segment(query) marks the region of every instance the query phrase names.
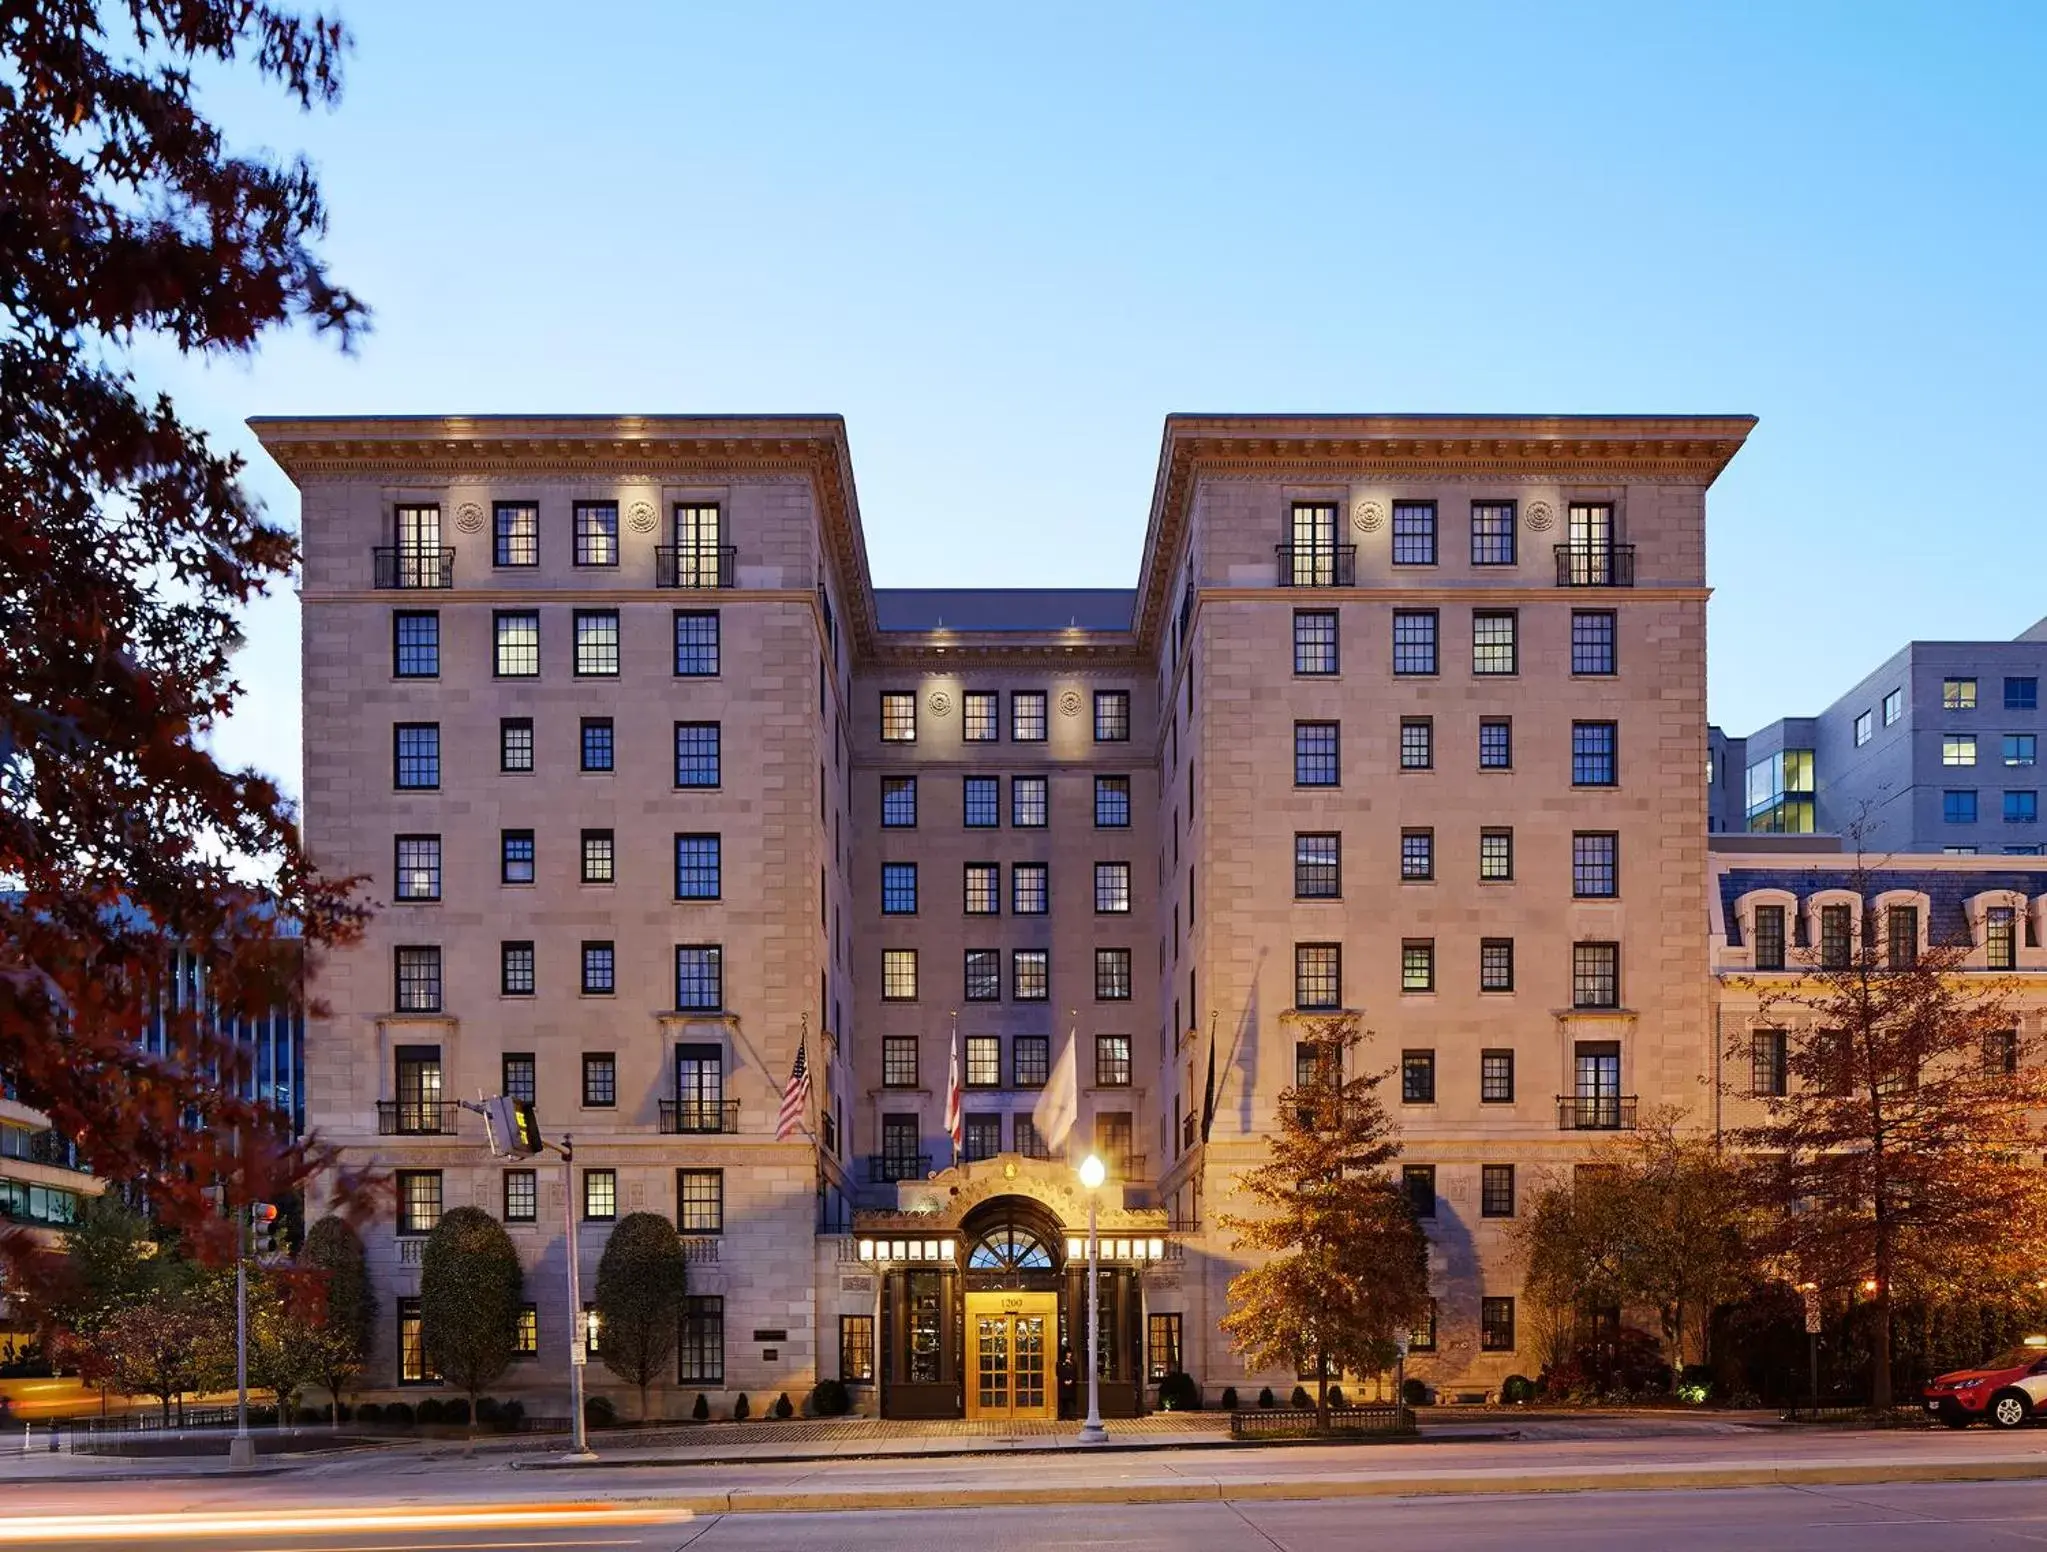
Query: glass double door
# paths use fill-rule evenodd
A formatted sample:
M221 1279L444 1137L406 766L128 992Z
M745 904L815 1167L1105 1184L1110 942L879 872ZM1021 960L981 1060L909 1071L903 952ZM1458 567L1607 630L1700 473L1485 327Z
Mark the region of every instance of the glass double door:
M989 1293L967 1295L966 1321L969 1347L966 1381L966 1412L969 1419L1050 1419L1057 1416L1058 1394L1052 1350L1058 1328L1055 1294Z

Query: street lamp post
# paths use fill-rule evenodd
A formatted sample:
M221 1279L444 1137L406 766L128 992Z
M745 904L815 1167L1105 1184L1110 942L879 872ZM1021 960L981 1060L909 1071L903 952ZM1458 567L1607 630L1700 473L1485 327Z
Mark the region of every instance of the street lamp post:
M566 1132L557 1148L564 1164L566 1180L565 1191L566 1243L571 1344L571 1371L572 1448L566 1459L580 1461L593 1460L597 1457L589 1448L584 1407L584 1369L587 1362L589 1326L581 1306L579 1255L572 1138Z
M237 1210L236 1223L237 1242L236 1269L236 1346L237 1416L236 1431L230 1442L229 1466L234 1470L251 1469L255 1463L254 1443L248 1425L247 1329L246 1262L249 1249L250 1211L245 1207Z
M1090 1154L1079 1167L1079 1177L1088 1194L1089 1226L1088 1249L1088 1293L1087 1308L1088 1330L1088 1410L1086 1420L1077 1437L1084 1443L1106 1443L1107 1435L1101 1420L1099 1403L1100 1335L1098 1308L1098 1192L1106 1177L1106 1168L1098 1156Z

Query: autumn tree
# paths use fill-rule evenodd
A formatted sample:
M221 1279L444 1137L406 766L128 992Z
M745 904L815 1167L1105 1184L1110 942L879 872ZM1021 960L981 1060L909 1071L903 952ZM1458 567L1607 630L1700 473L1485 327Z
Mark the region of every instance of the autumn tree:
M1329 1429L1328 1381L1343 1372L1380 1372L1394 1360L1397 1339L1427 1318L1428 1244L1407 1196L1387 1170L1401 1149L1377 1092L1385 1075L1358 1068L1361 1027L1354 1013L1282 1017L1304 1057L1295 1084L1280 1095L1279 1129L1269 1144L1269 1158L1240 1177L1235 1189L1255 1210L1221 1215L1221 1224L1235 1234L1235 1248L1260 1253L1263 1259L1231 1279L1222 1327L1236 1349L1260 1366L1311 1369L1316 1377L1317 1426Z
M330 1394L331 1420L338 1426L343 1394L365 1368L373 1339L375 1303L369 1281L363 1244L355 1229L341 1217L327 1214L311 1226L298 1260L301 1268L317 1276L321 1305L317 1336L319 1358L316 1379Z
M196 1290L162 1288L119 1308L94 1335L93 1346L107 1369L112 1385L127 1395L148 1395L160 1401L164 1425L170 1425L172 1402L221 1379L221 1356L232 1344L232 1304L226 1305L228 1324L223 1327L221 1302L202 1297Z
M639 1390L641 1421L648 1420L648 1390L668 1369L678 1338L678 1325L686 1289L687 1266L682 1245L672 1222L660 1214L641 1212L630 1214L614 1226L599 1263L594 1302L600 1323L602 1363L613 1373Z
M224 1182L231 1202L263 1199L304 1170L285 1117L240 1095L248 1052L213 1034L203 1014L256 1014L295 996L299 964L293 932L314 948L345 940L359 924L348 881L323 878L304 853L294 812L268 775L220 767L203 742L240 693L231 671L241 609L257 594L289 582L297 557L293 534L264 517L241 483L242 464L135 379L135 355L166 346L199 361L244 356L276 329L300 322L348 341L366 320L361 303L331 282L316 247L327 219L308 164L234 149L199 106L197 81L238 66L306 108L336 101L347 37L339 23L250 0L23 0L0 21L0 606L0 1035L0 1073L104 1174L143 1185L153 1207L215 1261L232 1253L232 1220L210 1196ZM165 1009L169 1038L159 1055L138 1044L158 976L181 950L202 959L208 1006Z
M1729 1090L1758 1107L1760 1118L1730 1133L1749 1157L1748 1190L1760 1216L1759 1249L1791 1277L1840 1291L1858 1284L1873 1303L1871 1402L1886 1408L1892 1401L1891 1326L1896 1302L1964 1292L1993 1297L2034 1281L2047 1254L2047 1174L2035 1166L2044 1140L2038 1117L2047 1106L2047 1073L2039 1038L2018 1026L2004 979L1966 967L1968 944L1923 942L1918 912L1901 904L1869 915L1857 932L1845 905L1838 930L1822 932L1819 946L1791 950L1784 974L1748 977L1738 984L1756 995L1756 1028L1769 1027L1771 1064L1781 1035L1783 1082L1754 1083L1755 1046L1746 1039L1728 1049ZM1882 880L1858 859L1848 888L1867 903Z
M516 1250L501 1223L475 1207L459 1207L444 1213L428 1237L422 1256L420 1306L423 1345L428 1364L442 1379L468 1394L473 1418L476 1399L508 1366L515 1352L524 1278Z

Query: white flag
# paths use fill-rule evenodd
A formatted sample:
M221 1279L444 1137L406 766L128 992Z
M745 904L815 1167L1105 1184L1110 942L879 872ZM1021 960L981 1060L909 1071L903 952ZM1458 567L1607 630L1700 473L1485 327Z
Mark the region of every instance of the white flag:
M1070 1031L1068 1041L1057 1061L1033 1111L1033 1121L1041 1142L1049 1154L1055 1157L1063 1155L1070 1134L1078 1118L1078 1100L1076 1035Z

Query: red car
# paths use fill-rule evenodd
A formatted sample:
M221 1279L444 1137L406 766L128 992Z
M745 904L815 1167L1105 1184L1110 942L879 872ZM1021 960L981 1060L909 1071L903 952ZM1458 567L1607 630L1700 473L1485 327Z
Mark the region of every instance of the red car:
M1998 1428L2015 1428L2031 1419L2037 1410L2047 1406L2047 1345L2026 1345L2002 1353L1981 1366L1940 1375L1924 1391L1925 1407L1950 1427L1962 1428L1985 1416Z

